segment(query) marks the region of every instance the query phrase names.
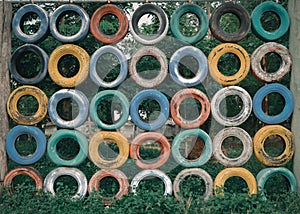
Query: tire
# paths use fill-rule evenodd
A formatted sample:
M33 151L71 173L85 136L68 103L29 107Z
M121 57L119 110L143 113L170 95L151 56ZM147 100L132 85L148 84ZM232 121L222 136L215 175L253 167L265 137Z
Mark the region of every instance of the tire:
M211 101L211 111L213 116L216 121L222 125L227 126L238 126L245 122L247 120L251 113L252 109L252 99L248 92L242 88L238 86L228 86L216 92ZM223 100L227 100L225 98L230 96L237 96L242 100L243 104L243 106L239 113L233 116L229 117L225 116L221 112L220 106Z
M186 169L182 170L179 174L178 173L173 183L173 189L175 198L181 203L183 202L183 199L181 194L179 193L181 192L180 187L180 183L184 181L185 179L186 178L190 176L196 176L200 178L204 181L205 187L205 191L202 197L205 199L203 200L208 200L211 195L212 195L213 191L213 180L211 176L204 170L200 168L188 168L190 169Z
M77 191L75 195L71 197L72 200L81 199L85 197L88 188L87 179L83 172L76 168L66 167L58 167L48 173L44 180L44 189L45 191L51 193L54 197L56 193L55 194L54 185L57 178L61 176L70 176L74 178L77 181L78 187Z
M165 54L159 49L153 46L143 46L134 53L131 59L129 67L129 72L132 79L139 85L145 88L152 88L156 87L164 81L167 76L168 72L168 61ZM142 77L138 72L136 66L140 59L144 57L145 56L152 56L156 58L159 62L160 64L160 69L157 76L151 79L147 79Z
M49 100L48 109L48 111L51 121L61 128L76 128L82 125L86 120L89 114L89 102L86 96L81 91L74 89L61 89L53 94ZM64 99L66 99L69 98L76 102L79 108L79 110L78 114L74 119L70 120L65 120L61 118L57 111L57 107L59 102Z
M23 166L14 169L10 171L5 175L3 183L4 186L8 187L9 194L11 195L13 192L13 180L16 176L21 175L26 175L30 177L34 180L36 189L37 191L42 190L43 186L43 179L39 171L32 167ZM38 194L38 193L39 192L35 193Z
M35 84L40 82L44 79L47 74L48 70L48 56L46 52L44 50L37 46L33 44L25 44L15 50L10 59L9 65L9 69L14 79L23 84ZM40 67L39 71L34 77L28 78L25 77L20 74L18 70L17 65L20 61L22 58L27 52L31 52L38 56L40 61Z
M171 150L172 148L172 154L175 161L179 164L185 167L198 167L203 165L208 162L211 157L212 153L212 143L211 139L207 133L200 129L190 129L182 131L180 133L176 135L172 143ZM187 138L192 136L196 136L200 138L204 141L205 145L200 157L195 160L189 160L182 156L180 152L180 146L183 141Z
M282 167L269 167L271 168L266 168L261 170L257 175L256 177L258 188L261 193L263 198L266 200L267 200L264 190L265 190L265 185L267 181L271 177L275 175L281 175L285 177L288 180L290 188L290 192L297 192L297 181L294 175L289 169Z
M149 89L138 92L133 98L130 105L130 115L135 125L142 129L150 131L156 130L165 125L166 122L169 117L169 104L168 100L165 95L157 90L152 89ZM145 122L140 118L139 111L139 107L143 101L147 99L151 99L156 101L160 106L161 111L159 116L157 119L150 123Z
M90 30L93 36L100 42L104 44L111 44L116 43L122 40L126 35L128 31L128 27L129 23L125 13L119 8L117 6L110 4L106 4L97 9L94 13L91 18ZM119 22L119 27L116 33L112 35L107 35L102 32L99 28L99 23L100 25L101 19L106 15L110 15L108 14L116 16Z
M162 166L167 162L170 155L170 145L167 138L160 133L154 132L143 132L145 133L141 133L135 137L131 143L130 150L130 154L131 158L135 160L135 163L139 168L144 169L153 169L158 168ZM161 150L160 155L156 158L149 160L144 160L140 155L140 147L145 143L149 141L151 142L155 142L159 144Z
M144 170L135 175L130 184L131 190L132 193L136 194L136 190L139 184L143 179L151 177L156 177L160 179L164 182L165 189L164 191L164 195L172 195L172 182L170 178L163 172L157 169L147 169L149 170Z
M21 40L26 43L38 43L45 39L47 37L49 25L49 20L47 12L42 8L35 4L27 4L18 9L18 10L15 14L12 21L12 29L17 38ZM23 32L20 25L23 18L27 13L33 13L37 14L41 22L38 30L36 33L29 35Z
M113 46L108 45L104 46L103 46L94 52L92 56L91 55L90 66L90 72L89 74L91 79L97 86L105 88L113 88L118 86L126 79L128 71L128 63L125 55L117 48ZM116 56L120 64L120 72L117 78L111 82L107 82L100 78L97 72L97 63L101 56L108 53L113 55Z
M14 127L14 128L10 130L6 138L6 150L9 157L15 162L22 165L29 165L34 163L40 160L43 156L45 154L47 142L46 138L44 134L39 128L35 127L18 125ZM32 136L35 140L36 144L36 149L34 153L30 155L26 156L20 155L17 149L16 148L16 140L22 135L28 135Z
M208 17L206 13L202 8L195 4L190 3L186 3L181 6L174 11L171 17L170 23L170 27L173 34L176 38L182 41L192 44L194 44L198 42L204 38L207 33L209 25L208 21ZM200 28L196 34L197 35L191 36L184 36L180 30L179 27L180 18L185 14L188 14L186 13L191 13L195 15L198 19L200 23Z
M91 178L89 182L88 189L89 194L90 194L94 191L98 191L97 192L101 191L100 188L100 184L103 179L109 177L116 179L119 185L119 189L117 193L114 196L110 197L105 197L100 194L97 194L97 195L105 205L109 205L112 204L114 199L121 200L123 196L128 194L129 188L129 184L127 176L121 171L117 169L113 169L109 170L102 169L98 171L91 177Z
M250 195L257 194L257 183L255 178L251 172L244 168L240 167L233 167L231 168L226 168L220 172L219 173L216 177L214 181L214 194L217 195L224 196L224 189L225 183L229 178L234 177L239 177L243 179L247 184L249 190L248 193Z
M280 81L284 76L290 72L292 63L291 55L288 49L284 46L280 44L274 42L270 42L264 44L260 46L252 53L251 60L251 65L252 71L255 77L259 80L265 82L271 82ZM278 70L274 72L270 73L269 73L262 68L261 63L262 59L269 53L277 53L281 58L281 64Z
M251 23L249 15L247 11L242 5L235 3L231 2L227 2L220 5L212 14L209 21L210 27L211 32L215 38L222 42L236 43L240 41L246 37L250 29L251 25ZM227 13L235 15L239 19L240 25L239 29L236 32L230 33L224 31L221 26L221 17L226 14L229 14Z
M250 69L250 58L248 54L245 49L240 46L236 44L230 43L224 43L226 44L221 44L214 48L210 53L208 57L209 71L211 76L214 80L222 85L226 86L238 84L240 82L246 77ZM218 63L222 55L227 54L227 53L231 53L236 55L239 59L240 61L240 67L238 71L233 75L229 76L227 76L221 73L221 72L218 68Z
M53 37L58 40L64 43L73 43L81 41L86 37L89 31L90 20L88 15L84 9L74 4L65 4L60 6L56 9L55 10L50 18L50 31ZM58 29L59 22L60 17L61 17L65 14L71 13L69 12L73 12L80 16L81 24L81 26L79 30L76 34L70 36L66 36L61 34Z
M77 166L83 162L86 158L88 154L88 141L86 137L81 132L74 130L60 129L52 134L48 141L47 148L47 152L48 156L51 160L53 162L58 165L63 166ZM75 157L71 159L67 159L61 156L57 151L57 147L58 143L62 141L63 143L63 139L71 138L77 142L80 148L78 153Z
M88 76L90 58L87 52L82 48L76 45L70 44L66 44L56 48L51 54L49 60L48 66L48 70L50 77L57 85L68 88L76 87L77 86L84 82ZM59 60L66 55L72 55L78 59L80 66L79 70L75 76L68 78L61 75L59 70L58 68Z
M124 164L127 161L129 153L129 145L128 141L121 133L117 132L100 131L94 135L90 141L89 146L89 156L92 162L98 167L104 169L113 169L118 168ZM99 154L98 149L100 144L106 140L115 142L119 148L119 152L118 156L114 159L106 159Z
M216 136L214 137L213 142L213 154L217 161L221 163L223 165L227 167L235 167L244 165L251 157L253 153L253 144L251 136L243 129L242 129L238 127L232 127L228 128L225 128L218 132ZM242 143L243 144L243 148L242 152L238 157L232 158L228 157L223 153L222 148L222 144L227 137L235 137L239 139Z
M262 163L267 166L281 166L288 163L292 158L294 154L295 150L295 147L294 136L291 131L290 131L284 127L279 125L270 125L262 127L260 130L258 130L253 139L254 145L254 153L257 159ZM275 156L269 156L266 152L264 148L264 144L268 137L271 136L276 136L274 135L280 136L283 141L284 141L285 147L284 151L279 155L274 157Z
M187 87L192 87L197 85L201 83L206 79L208 72L208 63L207 58L203 52L197 48L196 48L192 46L184 46L177 50L172 56L169 63L169 69L171 77L173 81L182 86ZM186 78L181 75L179 71L179 67L180 61L185 57L191 57L197 60L198 64L198 68L197 72L193 78ZM192 66L187 64L186 67L194 68L190 67Z
M207 119L208 119L210 112L210 104L209 100L205 94L199 90L197 89L191 88L187 88L179 91L172 97L170 104L170 109L172 118L176 124L186 129L197 128L203 124L204 124ZM200 102L201 106L201 111L199 115L196 119L192 120L188 120L181 116L180 113L180 106L183 101L188 98L192 98L197 100Z
M159 7L159 6L149 3L145 3L137 8L132 15L131 20L129 23L130 32L135 40L145 45L152 45L157 43L161 41L166 35L168 31L169 24L168 17L164 11L164 10ZM145 35L140 32L138 27L138 23L141 18L141 17L146 14L152 14L158 17L160 24L157 34L148 36L149 35Z
M264 2L257 6L255 8L252 12L251 16L252 26L252 30L255 35L261 39L265 41L274 41L280 38L288 31L290 24L290 19L288 14L286 10L280 4L270 1L266 1L268 2ZM276 14L280 20L280 25L278 29L272 32L267 31L262 27L261 20L262 15L267 12L272 12Z
M273 83L264 86L257 91L253 98L253 111L256 117L263 122L267 124L277 124L281 123L289 118L293 112L294 104L293 96L291 92L288 88L281 84L277 83ZM285 100L285 104L284 108L281 113L278 114L273 116L267 115L265 113L262 108L262 104L264 99L267 95L272 93L277 93L281 95L284 99Z
M98 127L104 130L113 130L117 129L121 127L128 121L129 113L129 102L124 94L116 90L105 90L96 94L91 101L90 106L90 116L91 118L95 123ZM108 124L101 120L98 115L97 110L99 103L108 97L117 97L118 99L121 103L121 109L122 114L121 117L116 123L112 124Z
M40 89L34 86L21 86L16 89L9 95L7 103L7 111L10 117L17 123L21 125L33 125L38 123L44 119L47 114L47 111L48 99L45 93ZM35 114L33 115L27 116L20 113L18 109L18 101L24 96L33 96L37 101L39 106Z

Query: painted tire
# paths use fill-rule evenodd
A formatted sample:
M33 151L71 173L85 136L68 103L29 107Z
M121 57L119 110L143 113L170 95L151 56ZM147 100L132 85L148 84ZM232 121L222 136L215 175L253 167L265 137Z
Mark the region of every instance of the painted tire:
M167 76L168 72L168 61L165 55L162 51L157 48L153 46L143 46L134 53L131 59L129 67L129 72L131 76L132 79L139 85L146 88L153 88L157 86L163 82ZM160 64L160 69L157 76L151 79L146 79L141 76L138 72L136 66L139 60L145 56L152 56L156 58L159 62Z
M48 71L51 78L56 84L60 86L69 88L77 86L86 80L87 76L88 78L89 66L90 58L87 52L82 48L76 45L70 44L66 44L56 48L51 54L49 60L48 67ZM58 67L59 60L66 55L71 55L75 57L76 57L79 62L80 66L79 70L75 76L68 78L61 75L59 70Z
M203 52L197 48L196 48L192 46L184 46L177 50L172 56L169 63L169 69L171 77L176 83L182 86L186 87L190 87L195 86L203 82L207 76L208 72L208 65L207 58ZM196 59L198 63L198 68L197 72L193 78L186 78L181 75L179 71L179 64L182 58L190 56ZM189 64L185 66L189 67Z
M26 43L37 43L42 41L47 35L48 34L49 20L47 12L42 8L35 4L27 4L18 9L18 10L15 14L12 21L12 29L17 38L25 42ZM23 18L27 13L36 13L40 20L41 21L40 26L37 32L31 35L29 35L23 32L20 25Z
M212 78L217 82L225 86L233 85L237 84L243 80L247 75L250 69L250 58L248 54L245 49L240 46L236 44L229 43L225 43L219 45L213 49L210 53L208 57L209 71ZM225 75L221 73L221 72L218 68L218 62L222 55L227 54L227 53L231 53L236 55L239 58L240 62L240 68L234 75L228 76Z
M88 110L89 102L86 96L81 91L74 89L62 89L53 94L49 100L48 108L48 112L51 119L56 125L62 128L76 128L82 125L86 120L88 116ZM72 120L68 121L61 118L58 113L57 110L58 103L62 100L67 98L71 99L77 103L79 107L79 111L77 117Z
M214 181L214 194L223 196L224 195L224 191L223 186L224 188L225 183L229 178L234 177L241 177L247 184L249 190L248 193L249 195L256 194L257 194L257 183L255 178L251 172L244 168L240 167L234 167L232 168L226 168L220 172L219 173L216 177Z
M71 43L78 42L84 39L87 35L89 31L89 29L90 21L89 16L84 9L74 4L65 4L60 6L55 10L50 18L50 31L53 37L58 40L64 43ZM70 13L71 12L73 12L79 15L80 17L81 22L81 26L79 30L76 34L70 36L66 36L61 34L58 29L59 22L60 20L59 19L62 15Z
M254 153L256 157L259 161L265 165L270 166L281 166L288 163L292 158L294 154L295 148L294 136L291 131L290 131L284 127L279 125L267 125L269 126L265 126L258 131L255 135L253 140L254 144ZM276 135L280 136L283 140L285 144L285 149L279 156L273 157L274 156L269 156L264 149L264 144L267 138L272 135Z
M216 93L213 97L211 101L211 111L213 116L216 121L222 125L227 126L238 126L240 125L247 120L251 113L252 109L252 99L248 92L242 88L238 86L229 86L224 88L223 88ZM230 117L225 116L221 113L220 108L221 102L227 98L225 97L229 97L230 96L237 96L241 99L243 103L243 107L237 115Z
M124 94L116 90L105 90L96 94L91 101L90 106L90 116L99 128L106 130L113 130L117 129L121 127L127 122L129 115L129 102ZM112 124L108 124L101 120L98 116L97 112L97 108L101 101L108 97L117 97L120 102L121 102L121 106L122 110L121 109L122 115L121 117L116 123Z
M16 49L14 53L12 55L10 59L9 65L9 69L14 79L23 84L34 84L38 83L44 79L47 74L48 70L48 56L46 52L44 50L37 46L33 44L26 44ZM29 78L24 77L19 73L17 64L21 61L20 60L27 52L31 52L33 53L39 57L40 65L40 69L37 74L33 77Z
M161 41L166 35L168 31L169 24L168 17L164 11L163 9L162 9L158 6L150 3L146 3L138 7L134 12L131 18L131 20L129 24L130 31L135 40L145 45L152 45L157 43ZM149 13L154 15L157 16L160 21L160 25L156 35L152 35L150 36L141 34L138 27L138 23L142 16Z
M41 190L43 187L43 179L39 171L32 167L28 167L24 166L23 167L19 167L12 170L7 173L4 178L3 185L9 188L9 193L12 194L13 182L13 180L16 176L21 175L26 175L30 177L34 180L36 187L37 190Z
M93 36L100 42L104 44L109 44L116 43L123 39L126 35L128 31L128 24L129 26L128 20L125 13L119 8L117 6L110 4L106 4L97 9L94 13L91 18L90 30ZM116 16L119 22L119 27L116 33L112 35L107 35L102 32L99 28L99 25L101 20L105 15L109 15L110 14Z
M191 169L186 169L182 170L179 174L178 173L173 183L173 187L174 195L178 201L182 203L183 201L182 197L180 193L180 184L186 177L191 176L196 176L202 179L204 179L203 180L205 184L205 191L202 197L205 199L203 200L208 200L211 195L212 195L213 191L213 180L211 176L204 170L200 168L189 168Z
M142 169L151 169L158 168L165 164L167 161L170 155L170 145L167 138L163 135L161 133L153 132L143 132L145 133L141 133L135 137L131 143L130 150L130 154L131 158L136 160L135 164ZM156 158L149 160L144 160L140 155L140 148L146 141L150 141L158 143L160 145L161 151L160 155Z
M231 2L227 2L220 5L212 14L210 18L210 29L212 33L215 38L222 42L230 42L235 43L240 41L247 36L251 26L251 23L249 15L247 11L242 5L235 3ZM224 31L221 26L221 17L226 14L230 13L228 14L234 14L239 19L240 25L239 29L236 32L230 33Z
M251 136L244 130L238 127L229 127L231 128L226 128L217 133L213 140L213 154L217 161L221 163L223 165L227 167L235 167L244 165L251 157L253 153L253 144ZM222 150L222 144L225 139L232 136L237 138L241 141L243 145L243 150L239 157L234 158L230 158L225 155Z
M284 46L280 44L274 42L270 42L264 44L259 47L252 53L251 60L251 65L252 71L255 77L260 80L266 82L273 82L281 80L286 74L290 72L291 68L292 62L291 56L289 50ZM261 65L261 62L264 56L269 53L274 53L274 52L278 54L281 58L282 61L280 66L278 70L277 71L273 73L269 73L265 71L264 70Z
M257 6L255 8L252 12L251 18L252 22L252 31L261 39L265 41L274 41L280 38L281 37L288 31L290 23L290 19L288 14L286 10L279 4L271 1L266 1L268 2L264 2ZM264 13L266 13L267 12L272 12L276 14L280 20L280 25L278 29L273 32L266 31L262 26L261 22L261 18Z
M48 156L52 161L53 162L58 165L69 166L76 166L82 163L86 158L88 154L88 141L86 137L81 132L74 130L60 129L52 134L48 141L47 148L47 152ZM61 141L67 138L71 138L75 140L79 145L80 149L77 155L72 159L64 159L61 155L57 153L57 144Z
M14 128L10 130L6 138L6 150L9 157L15 162L22 165L29 165L34 163L41 159L45 153L46 149L47 142L46 138L44 134L39 128L35 127L19 125L14 127ZM36 149L34 153L28 156L24 156L20 155L16 148L16 140L22 135L26 135L24 134L32 136L35 140L36 144Z
M109 170L102 169L98 171L91 177L88 187L88 192L91 193L94 191L100 191L100 183L104 178L111 177L117 180L119 185L119 189L117 193L112 197L105 197L99 194L96 195L103 200L101 201L106 205L110 205L113 201L113 199L121 200L123 196L128 194L129 188L129 184L127 176L121 171L117 169L113 169Z
M176 38L182 41L192 44L196 43L203 39L207 33L208 29L208 17L206 13L202 8L195 4L187 3L188 4L184 4L175 10L171 17L170 23L170 27L173 34ZM195 15L198 19L201 24L200 28L196 34L196 35L190 37L186 36L183 35L179 28L179 22L181 17L187 13L191 13Z
M294 105L294 101L293 96L291 92L288 88L281 84L277 83L273 83L264 86L257 91L253 98L253 111L256 117L263 122L267 124L278 124L288 119L291 115L293 111ZM284 99L285 101L285 105L281 113L278 114L273 116L267 115L265 113L262 108L262 104L265 97L271 93L277 93L281 95Z
M132 193L136 194L136 191L139 184L143 179L151 177L156 177L162 180L164 183L165 188L164 195L172 195L172 182L170 178L163 172L161 170L155 169L147 169L149 170L144 170L135 175L130 184L131 190Z
M128 141L122 134L118 132L114 132L100 131L94 135L90 141L89 146L89 156L91 160L97 167L105 169L111 169L118 168L124 164L128 158L129 152L129 145ZM119 148L119 152L118 156L114 159L106 159L101 156L98 151L98 148L101 143L106 140L109 140L115 142Z
M151 89L147 89L149 90L144 90L135 95L132 100L130 106L130 113L132 120L139 128L150 131L158 129L164 125L169 117L169 104L168 100L165 95L157 90ZM139 109L138 109L143 100L145 100L146 99L152 99L156 101L160 106L161 111L159 117L154 121L150 123L145 122L140 118L139 113Z
M177 92L172 98L170 103L170 107L171 115L175 123L186 129L194 128L198 128L200 126L205 123L205 122L208 118L210 113L210 104L209 100L205 94L199 90L198 89L190 88L186 88L188 89L183 89ZM201 105L201 111L199 115L196 119L192 120L188 120L184 118L180 115L180 106L183 101L188 98L193 98L199 101Z
M119 49L113 46L108 45L104 46L103 46L94 52L92 56L91 55L90 66L90 72L89 74L91 79L97 86L105 88L113 88L118 86L126 79L128 71L128 65L126 57ZM107 82L100 78L97 72L97 62L103 54L108 54L108 53L113 55L116 56L120 64L120 72L117 78L111 82Z
M34 86L21 86L16 89L9 95L7 103L7 111L9 115L13 120L19 124L24 125L33 125L38 123L44 119L47 114L47 111L48 99L46 95L43 91L38 88ZM38 104L38 109L34 115L27 116L20 113L18 109L18 101L24 96L32 96L37 100Z
M171 149L172 149L172 153L173 157L177 163L185 167L198 167L204 165L211 158L212 152L212 143L211 139L207 133L200 129L189 129L183 131L176 135L176 136L173 141ZM204 149L202 152L201 156L195 160L189 160L182 156L180 152L180 146L183 141L187 138L192 136L196 136L200 138L204 141L205 145Z
M74 178L77 181L78 187L76 194L71 198L74 199L82 199L86 195L88 187L87 179L83 172L76 168L66 167L58 167L53 170L45 177L44 182L44 189L45 191L51 193L54 197L55 195L54 184L57 178L61 176L70 176Z
M256 177L258 188L261 192L262 196L266 199L266 196L264 192L265 186L267 180L274 175L281 175L285 177L289 182L290 186L290 192L296 192L297 190L297 181L294 175L289 169L282 167L269 167L271 168L266 168L261 170L257 175Z

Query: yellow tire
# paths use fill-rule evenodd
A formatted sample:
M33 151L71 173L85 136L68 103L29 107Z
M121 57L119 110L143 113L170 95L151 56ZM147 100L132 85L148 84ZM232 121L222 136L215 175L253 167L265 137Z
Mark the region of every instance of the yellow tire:
M70 44L66 44L56 48L51 54L49 59L48 66L48 71L51 78L56 84L61 86L64 87L71 88L76 86L80 84L85 81L88 76L89 71L89 67L90 57L86 51L82 48L76 45ZM75 57L76 57L79 62L79 70L76 75L75 75L71 77L64 77L60 72L58 68L58 64L60 59L67 55L71 55Z
M254 153L256 157L259 161L265 165L270 166L281 166L285 164L291 160L294 154L295 148L294 137L291 131L280 125L267 125L269 126L265 126L258 131L255 135L253 140L254 146ZM281 137L285 144L285 150L278 156L272 157L274 156L269 156L264 149L264 144L268 137L272 136L277 135Z
M242 81L247 75L250 69L250 58L248 54L245 49L240 46L236 44L230 43L225 43L220 45L219 45L213 49L210 53L208 57L209 71L212 78L217 82L225 86L234 85ZM229 76L227 76L221 73L221 72L218 68L218 62L222 55L227 54L225 53L230 53L234 54L239 58L240 62L240 67L238 71L233 75Z
M128 158L129 152L129 145L128 141L122 134L118 132L101 131L97 133L92 137L92 138L89 145L89 156L91 160L94 164L100 168L107 169L113 169L117 168L121 166L125 163ZM114 159L106 159L101 155L99 153L98 149L100 144L105 142L103 141L112 141L117 144L118 148L119 148L119 152L118 156Z
M7 111L9 115L13 120L19 124L24 125L32 125L36 124L42 120L44 119L47 114L48 104L48 99L45 93L40 89L34 86L21 86L14 90L10 95L7 102ZM18 101L24 96L32 96L37 100L38 104L38 108L35 114L27 116L20 113L18 109Z
M230 178L235 176L244 179L247 184L249 190L248 193L249 195L256 194L257 194L257 183L255 178L251 172L244 168L240 167L236 167L234 168L227 168L221 171L216 177L214 183L214 194L224 196L224 186L226 181Z

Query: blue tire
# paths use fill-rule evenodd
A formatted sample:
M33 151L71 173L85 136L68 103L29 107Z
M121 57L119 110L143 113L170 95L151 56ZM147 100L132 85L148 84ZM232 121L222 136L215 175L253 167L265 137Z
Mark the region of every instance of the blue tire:
M88 116L89 110L89 102L86 96L81 91L74 89L62 89L53 94L49 100L48 109L48 113L50 117L51 120L58 126L62 128L76 128L83 124L86 120ZM57 106L60 101L67 98L71 99L77 103L79 108L79 112L77 116L72 120L68 121L61 118L58 113L57 110Z
M23 6L15 13L15 14L12 21L12 29L17 38L18 38L26 43L37 43L43 40L47 35L48 34L49 20L47 12L36 4L27 4ZM20 25L24 15L28 14L29 13L33 13L37 14L41 22L38 31L35 33L30 35L23 32Z
M208 134L202 130L200 129L190 129L182 131L178 134L177 134L172 143L172 153L173 157L177 163L185 167L198 167L203 165L211 158L212 154L212 141ZM205 145L204 150L203 150L201 155L198 159L194 160L189 160L182 156L180 152L180 146L183 141L187 138L192 136L196 136L200 138L204 141Z
M261 39L265 41L274 41L280 38L281 37L288 31L290 23L290 19L288 14L284 7L277 3L272 1L268 1L262 3L256 7L253 11L251 16L253 33L254 33ZM262 15L267 12L272 12L276 14L279 17L280 21L280 25L278 29L273 32L266 31L263 27L261 23L261 19Z
M53 37L58 40L64 43L71 43L78 42L84 39L87 35L89 31L90 21L89 17L85 10L82 8L76 5L72 4L64 4L57 8L54 12L50 18L50 31ZM81 22L81 26L79 30L76 34L69 36L62 35L57 28L58 22L57 24L59 18L64 14L69 12L71 11L76 13L80 16Z
M195 4L188 3L181 6L175 10L171 17L170 23L170 27L173 34L177 39L193 44L198 42L204 38L204 37L207 33L209 25L208 21L208 17L206 13L202 8ZM201 24L200 28L196 34L196 35L189 37L182 34L179 28L179 22L181 17L187 13L193 13L199 20Z
M293 111L294 105L293 95L289 89L281 84L277 83L274 83L264 86L258 90L254 96L253 101L253 111L256 117L263 122L267 124L278 124L288 119L291 115ZM265 113L262 108L262 104L265 97L271 93L279 93L283 97L285 101L285 105L284 108L281 113L278 114L273 116L267 115Z
M61 129L52 134L48 141L47 148L47 152L48 156L54 163L58 165L69 166L76 166L82 163L86 158L88 154L88 141L86 137L81 132L74 130ZM72 159L65 159L58 154L57 151L57 145L61 140L71 138L75 140L76 140L80 147L79 153Z
M103 46L93 53L90 60L90 77L91 79L97 86L105 88L113 88L118 86L126 79L128 72L128 63L125 55L117 48L113 46L107 45ZM117 78L111 82L107 82L100 78L97 72L97 62L99 58L103 55L108 53L112 54L116 56L120 64L120 72Z
M6 138L6 150L9 157L15 162L22 165L29 165L34 163L41 159L44 154L46 150L46 145L47 143L46 138L44 134L39 128L31 126L27 126L19 125L11 129ZM16 142L17 138L22 135L28 135L32 136L35 140L36 142L36 150L32 155L28 156L23 156L19 154L16 148Z
M156 90L152 89L147 89L149 90L144 90L135 95L132 100L130 106L130 113L132 120L138 127L142 129L151 131L156 130L163 126L166 122L169 117L169 103L167 97L162 93ZM151 99L156 101L160 106L160 110L161 110L160 114L157 119L150 123L144 122L141 118L139 114L139 107L144 100L146 100L147 99Z
M10 59L9 65L9 69L14 79L23 84L34 84L38 83L44 79L47 74L48 70L48 58L49 58L47 54L44 50L37 46L33 44L25 44L15 50ZM38 73L33 77L29 78L24 77L19 73L17 64L21 61L20 60L27 52L31 52L38 56L40 61L40 69Z
M207 58L203 52L197 48L196 48L192 46L184 46L176 51L172 56L169 63L169 68L170 74L173 80L178 84L182 86L189 87L195 86L199 84L204 81L204 80L207 76L208 72L208 63ZM187 79L182 76L181 75L179 71L179 66L180 60L187 56L192 57L196 59L198 63L198 69L196 75L195 73L195 77ZM189 64L185 66L189 67Z

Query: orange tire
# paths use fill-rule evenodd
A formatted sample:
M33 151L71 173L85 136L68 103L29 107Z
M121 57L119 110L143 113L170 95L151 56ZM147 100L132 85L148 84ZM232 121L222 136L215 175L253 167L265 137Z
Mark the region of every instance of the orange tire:
M71 44L66 44L56 48L51 54L49 59L48 66L48 71L51 78L56 84L61 86L64 87L71 88L76 86L79 85L85 81L88 76L89 70L90 57L86 51L82 48L79 46ZM60 72L58 68L59 60L66 55L71 55L75 57L76 57L79 62L79 70L76 75L73 76L68 78L68 77L63 76Z
M179 91L174 95L170 103L170 107L171 115L175 123L186 129L197 128L201 125L208 119L210 112L210 104L209 100L205 94L199 90L197 89L191 88L187 88ZM201 105L201 110L200 114L196 119L192 120L187 120L180 115L180 106L183 101L188 98L193 98L199 101Z
M90 30L93 36L99 41L104 44L109 44L116 43L121 40L125 37L128 31L128 29L129 23L125 13L119 8L117 6L110 4L106 4L97 9L94 13L91 18L90 26ZM99 28L99 26L101 19L106 15L110 15L108 14L116 16L119 22L119 26L118 30L115 34L111 35L107 35L102 32Z
M98 194L98 195L102 200L102 202L106 205L108 205L112 203L113 198L115 198L119 200L121 200L123 196L124 195L128 194L129 188L129 184L127 176L121 171L117 169L115 169L107 170L103 169L98 171L91 177L88 187L88 192L90 193L94 191L99 191L100 181L107 177L111 177L117 180L119 184L119 189L117 193L112 197L103 197L102 195Z
M33 125L39 122L44 119L47 114L48 104L48 99L45 93L40 89L34 86L21 86L14 90L10 95L7 102L7 111L9 115L13 120L19 124L24 125ZM18 109L18 101L24 96L32 96L37 100L38 104L38 108L34 115L31 115L27 116L20 113Z
M31 167L20 167L10 171L10 172L5 175L3 183L4 183L4 186L6 186L10 189L9 190L10 195L12 192L12 183L14 178L18 175L27 175L33 179L35 181L36 187L37 190L41 190L43 187L43 179L40 173L35 168Z
M209 71L212 78L217 82L225 86L234 85L242 81L247 75L250 69L250 58L248 54L245 49L240 46L236 44L230 43L225 43L220 45L219 45L213 49L210 53L208 57ZM229 76L222 74L218 68L218 62L222 55L227 54L227 53L231 53L236 55L239 58L240 62L240 67L238 71L233 75Z
M166 163L170 155L170 145L166 137L160 133L154 132L144 132L135 137L131 143L130 150L130 154L131 158L136 160L135 163L137 166L143 169L153 169L161 167L162 165ZM150 141L154 142L159 143L161 150L160 156L156 158L151 160L144 160L140 155L140 147L141 147L143 143L148 142L146 141Z

